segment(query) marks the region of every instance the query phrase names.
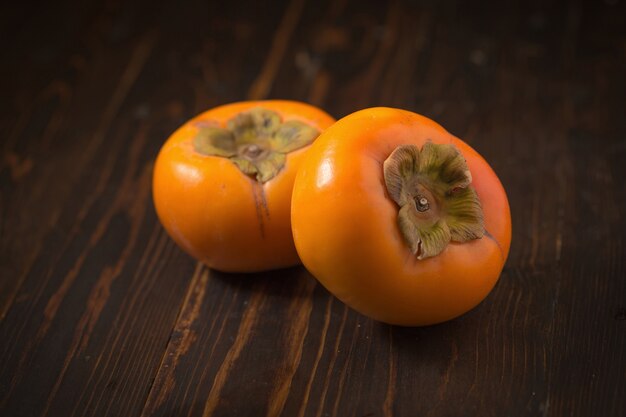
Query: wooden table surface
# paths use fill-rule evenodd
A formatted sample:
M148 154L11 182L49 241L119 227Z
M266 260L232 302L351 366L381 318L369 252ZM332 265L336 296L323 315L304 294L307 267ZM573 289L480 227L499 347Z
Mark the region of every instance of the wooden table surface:
M223 2L82 1L4 2L0 8L1 77L0 124L0 416L296 416L626 416L626 6L624 1L499 3L481 8L475 2L291 1L285 3L249 1ZM285 98L311 102L339 118L360 108L382 105L405 108L432 117L486 156L507 189L512 209L514 235L510 256L494 292L473 311L451 322L425 328L401 328L380 324L352 311L328 293L303 267L254 275L231 275L210 271L181 251L166 234L155 216L150 189L153 162L161 144L174 129L195 114L222 103L260 98Z

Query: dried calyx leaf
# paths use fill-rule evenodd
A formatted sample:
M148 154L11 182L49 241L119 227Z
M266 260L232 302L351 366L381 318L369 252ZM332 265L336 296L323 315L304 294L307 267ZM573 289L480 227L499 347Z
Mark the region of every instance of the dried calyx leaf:
M276 130L270 141L272 148L278 151L286 153L296 150L312 142L319 135L319 131L315 128L302 122L293 120L284 123Z
M280 115L273 111L261 108L256 108L245 112L240 113L227 122L227 127L235 136L240 144L247 143L255 143L260 139L267 139L274 133L281 123Z
M203 155L229 158L243 173L254 177L261 183L267 182L276 176L284 166L286 162L286 154L308 145L313 142L320 132L312 126L296 120L290 120L283 123L279 114L271 110L260 108L253 108L237 115L228 121L225 129L199 122L197 135L193 138L193 144L195 151Z
M401 233L412 252L420 259L436 256L443 251L450 241L463 242L482 237L485 233L482 208L477 194L471 186L471 175L466 162L459 150L453 144L435 144L429 141L424 144L421 150L415 145L404 145L396 148L384 163L384 179L389 196L399 205L398 223Z
M228 130L215 127L201 127L194 139L193 144L196 151L205 155L211 155L229 157L236 155L237 152L236 145L233 134Z

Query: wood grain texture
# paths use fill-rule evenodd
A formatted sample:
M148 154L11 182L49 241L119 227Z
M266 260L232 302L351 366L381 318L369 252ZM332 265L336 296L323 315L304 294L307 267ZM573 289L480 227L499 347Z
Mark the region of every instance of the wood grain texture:
M388 1L181 2L164 6L145 1L64 1L37 4L6 2L0 6L0 45L5 53L0 64L0 316L0 415L15 417L64 416L298 416L626 416L626 199L623 182L626 172L626 78L626 4L617 1L525 2L505 3ZM363 107L383 105L406 108L431 117L475 147L492 165L508 191L513 217L513 245L500 281L488 298L473 311L451 322L423 328L401 328L379 324L355 313L334 298L301 267L254 275L222 274L195 263L172 242L158 223L150 197L151 166L162 142L178 126L198 112L225 102L273 97L309 101L340 117Z

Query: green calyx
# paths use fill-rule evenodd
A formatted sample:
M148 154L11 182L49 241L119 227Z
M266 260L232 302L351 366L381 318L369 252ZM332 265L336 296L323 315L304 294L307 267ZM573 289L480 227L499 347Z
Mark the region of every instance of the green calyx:
M485 232L482 208L477 193L470 185L472 180L468 165L460 152L453 144L435 144L429 141L423 145L421 151L416 145L404 145L396 148L384 162L384 179L389 196L399 205L398 225L404 239L418 259L422 259L435 256L442 252L450 241L464 242L482 237Z
M283 122L279 114L271 110L260 108L253 108L237 115L228 121L225 129L203 122L197 122L198 131L193 140L194 150L202 155L228 158L244 173L253 177L259 182L264 183L275 177L285 165L287 154L310 144L321 133L316 128L296 120L290 120Z

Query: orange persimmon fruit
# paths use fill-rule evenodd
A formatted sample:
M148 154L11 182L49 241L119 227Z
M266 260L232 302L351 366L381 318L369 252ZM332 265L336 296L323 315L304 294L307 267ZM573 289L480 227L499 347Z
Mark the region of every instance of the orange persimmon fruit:
M153 195L156 211L161 222L173 240L187 252L210 267L225 272L252 272L292 266L300 263L293 241L290 222L290 207L294 178L309 146L323 130L334 122L333 118L323 111L311 105L293 101L270 100L233 103L211 109L190 120L173 133L162 147L155 163L153 179Z
M305 267L332 293L355 310L376 320L392 324L411 326L435 324L454 318L472 309L486 297L499 278L509 251L511 236L511 216L505 190L491 167L475 150L430 119L408 111L389 108L370 108L346 116L324 131L309 150L295 180L292 201L292 226L296 248Z

